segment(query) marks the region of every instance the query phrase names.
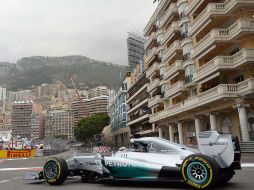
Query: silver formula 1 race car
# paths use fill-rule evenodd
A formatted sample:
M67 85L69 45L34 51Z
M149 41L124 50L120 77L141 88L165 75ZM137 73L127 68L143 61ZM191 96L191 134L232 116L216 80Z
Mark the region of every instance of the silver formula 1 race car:
M89 156L75 156L67 160L60 158L49 158L44 165L43 170L37 174L28 173L25 179L31 179L43 180L52 185L60 185L69 177L76 176L80 176L83 182L96 181L106 181L110 180L117 181L123 181L127 180L136 181L183 181L191 187L202 189L212 188L220 184L225 183L231 179L235 173L234 170L241 169L240 161L241 155L238 139L226 134L222 135L215 131L198 132L198 141L199 151L188 147L170 142L167 140L155 137L148 137L135 139L131 139L131 143L134 148L128 149L123 147L117 152L111 156L104 156L100 154Z

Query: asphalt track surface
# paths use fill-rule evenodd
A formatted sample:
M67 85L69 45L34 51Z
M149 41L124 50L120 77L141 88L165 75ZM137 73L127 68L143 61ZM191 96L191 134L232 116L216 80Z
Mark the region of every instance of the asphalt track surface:
M24 174L28 171L39 170L47 158L45 157L41 158L21 159L15 160L0 160L0 190L110 190L114 189L118 190L131 189L138 189L142 190L145 189L149 190L156 189L166 189L170 190L185 189L190 189L182 183L178 182L179 183L166 182L168 183L125 183L109 183L105 184L97 183L81 183L80 178L73 178L66 181L63 185L59 186L51 186L45 183L30 184L23 180ZM244 167L241 171L237 171L235 177L226 185L215 189L249 189L254 189L254 154L247 154L243 156L242 162ZM60 155L60 156L66 158L70 157L73 153L68 152Z

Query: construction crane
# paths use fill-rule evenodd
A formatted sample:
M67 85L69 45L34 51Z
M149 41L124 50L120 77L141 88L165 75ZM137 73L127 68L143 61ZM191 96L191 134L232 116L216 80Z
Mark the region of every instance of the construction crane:
M76 86L72 77L70 78L73 86L79 99L82 106L83 110L85 114L85 115L89 115L89 113L85 106L83 100L82 102L82 97L81 97L79 92L76 87Z

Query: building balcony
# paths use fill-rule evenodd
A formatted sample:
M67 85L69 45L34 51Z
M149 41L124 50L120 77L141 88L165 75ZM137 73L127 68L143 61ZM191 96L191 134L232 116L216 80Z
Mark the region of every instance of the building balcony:
M172 64L169 68L167 68L166 72L164 74L164 80L168 79L175 74L180 71L183 71L184 70L183 65L183 61L179 60L176 61L176 62Z
M132 108L127 111L127 113L128 115L134 112L139 109L139 108L147 103L148 103L148 99L145 99L143 100L137 104L132 107Z
M198 69L197 69L195 74L194 75L194 81L199 81L207 77L212 74L217 72L220 70L227 70L234 69L240 66L250 62L254 62L254 48L250 49L243 49L239 52L232 56L220 56L216 57L212 60L202 66Z
M228 98L235 98L249 94L254 93L254 78L247 80L237 84L224 84L218 85L218 86L208 90L194 97L190 98L182 103L181 103L171 106L165 110L162 111L151 115L149 123L153 123L163 119L167 119L171 117L174 117L179 114L182 114L187 111L191 111L193 109L197 109L197 108L208 104L212 104L220 100L224 100Z
M239 20L229 27L230 28L224 29L214 29L209 33L194 46L192 52L192 58L196 58L196 57L204 52L215 43L226 42L232 42L232 40L237 39L240 35L249 34L247 33L253 34L254 30L254 19L239 19Z
M148 106L149 108L153 107L157 105L161 102L161 95L158 95L154 97L149 99L148 102Z
M157 8L158 13L161 13L159 12L163 11L164 8L170 3L171 3L171 0L161 0Z
M162 41L162 44L166 44L167 42L173 38L176 32L180 32L180 28L178 22L176 21L174 21L168 29L168 30L165 31Z
M146 84L144 85L136 92L134 93L136 94L134 94L129 97L128 98L126 102L128 104L133 100L138 97L141 93L146 92L147 88L148 85Z
M204 0L191 0L193 1L188 1L188 3L186 7L185 14L188 15L192 15L193 12L202 4Z
M160 80L157 78L155 79L149 84L148 83L147 92L150 92L159 86L160 86Z
M171 59L171 58L177 54L177 50L178 51L182 50L180 43L180 42L181 41L177 40L173 42L169 48L168 46L168 48L165 52L163 57L162 62L166 62Z
M202 30L202 28L206 27L207 23L209 23L210 22L212 17L221 16L229 14L237 5L246 4L247 7L249 3L250 4L254 5L254 2L247 0L226 0L225 2L221 3L212 3L208 4L206 8L196 17L189 29L189 35L192 36L198 31ZM197 0L191 4L194 6L198 3ZM190 9L190 7L187 8Z
M157 62L153 64L152 65L146 72L146 78L151 78L149 77L153 76L154 73L159 70L159 65Z
M171 86L169 86L169 90L166 91L166 98L168 98L176 94L182 92L180 91L184 90L184 83L183 81L179 81L177 82Z
M157 49L155 46L154 48L153 48L149 51L148 52L146 60L147 60L147 64L149 65L158 54Z
M145 114L145 115L138 117L135 119L130 120L127 122L127 126L128 126L140 123L149 119L150 115L151 114Z
M156 34L156 32L152 32L152 33L149 37L147 41L145 42L144 49L146 49L155 41L157 41Z
M165 11L165 7L167 7L170 2L171 4L171 0L161 0L159 4L153 14L149 21L144 30L144 35L147 36L148 36L151 31L153 30L154 26L156 26L156 24L157 18L160 13Z
M173 18L175 14L178 14L178 10L176 5L175 3L171 3L170 6L166 12L166 14L161 18L160 23L160 28L162 28Z

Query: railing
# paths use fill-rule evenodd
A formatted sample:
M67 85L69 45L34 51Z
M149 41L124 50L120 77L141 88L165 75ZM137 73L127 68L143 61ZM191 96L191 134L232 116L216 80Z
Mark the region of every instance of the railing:
M147 55L147 62L149 65L149 63L153 57L157 54L157 48L155 47L149 51Z
M184 83L183 81L179 81L177 82L171 86L169 86L169 90L167 91L166 92L166 98L168 98L184 89Z
M150 123L154 122L171 117L184 112L213 102L217 100L228 98L235 98L239 96L240 95L242 96L250 93L254 93L254 78L252 78L237 84L223 84L219 85L200 94L194 97L188 99L183 102L169 107L163 111L157 113L150 116Z
M149 78L155 71L159 69L159 65L157 62L153 64L146 72L146 77Z
M178 11L177 7L175 3L171 3L169 9L167 10L165 15L161 18L160 27L161 28L166 24L168 20L174 13L178 13Z
M158 10L159 13L165 6L166 8L167 3L170 3L171 0L161 0L157 8Z
M148 102L148 107L150 108L156 105L157 104L161 101L161 95L158 95L154 97L149 99Z
M164 54L163 59L162 61L164 62L169 59L172 57L170 56L173 56L176 51L177 50L178 50L182 49L180 43L180 42L181 41L177 40L173 42L170 47L166 50Z
M136 116L136 118L133 118L129 120L128 119L127 126L129 126L133 124L137 123L146 119L149 119L149 114L146 114L142 115Z
M160 80L156 78L157 79L154 79L149 85L148 83L147 92L149 92L153 90L153 89L160 85Z
M165 44L165 42L172 38L174 34L176 31L180 31L179 25L177 21L174 21L165 33L162 40L162 44Z
M214 29L198 42L194 47L192 51L193 55L192 54L193 58L194 58L202 52L213 43L216 41L228 41L234 39L239 33L244 32L254 32L254 19L242 19L244 18L240 19L228 28L226 29Z
M129 96L126 102L128 104L129 103L134 99L141 93L145 90L147 90L147 86L149 85L145 84L142 86L140 86L138 91L133 91L136 93L131 92L127 92L129 93Z
M254 63L254 48L250 49L243 49L239 52L232 56L220 56L216 57L207 63L202 66L198 69L196 71L194 79L196 81L198 81L219 70L220 69L233 69L238 67L241 65L246 63L246 61L253 61Z
M188 15L189 15L191 11L192 11L199 6L197 5L203 2L200 0L190 0L192 1L188 1L188 3L186 7L185 13Z
M215 15L222 15L226 14L238 3L243 3L247 1L245 0L228 0L223 3L212 3L208 4L208 6L197 16L193 22L193 23L190 28L189 33L190 35L194 35L193 34L200 26L204 25L204 21L208 20L209 17L214 14ZM194 2L193 5L195 5ZM189 6L188 10L190 8Z
M148 102L148 99L143 99L145 100L138 101L140 102L135 105L131 107L132 108L128 110L127 113L128 114L129 114L140 108L141 106Z
M154 31L149 37L145 44L144 49L147 49L154 39L155 41L156 39L156 34Z
M184 70L183 66L183 62L181 60L177 60L176 62L169 67L168 68L165 73L164 75L164 79L167 79L177 72L179 70Z

